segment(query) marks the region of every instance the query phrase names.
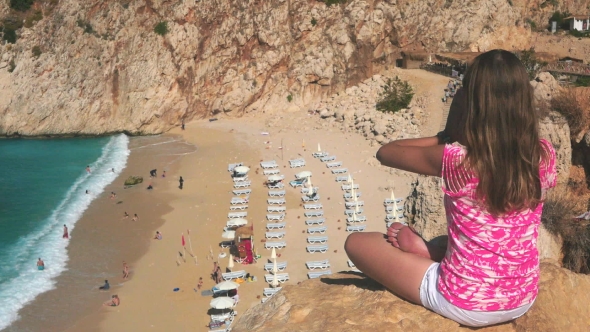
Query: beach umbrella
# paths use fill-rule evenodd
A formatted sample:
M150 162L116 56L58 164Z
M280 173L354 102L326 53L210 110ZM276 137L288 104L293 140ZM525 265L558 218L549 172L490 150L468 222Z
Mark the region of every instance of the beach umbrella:
M234 168L234 172L239 173L247 173L250 169L249 167L243 166L239 166Z
M273 246L271 253L271 258L276 259L277 257L275 248Z
M215 286L216 289L223 290L231 290L236 289L241 285L233 281L224 281L222 282L221 282L216 285Z
M393 190L391 190L391 200L394 201L395 201L395 198Z
M233 256L231 253L229 256L229 262L227 267L231 272L234 266L234 263Z
M309 171L304 171L297 173L295 176L297 179L308 178L312 176L312 173Z
M356 213L352 215L352 219L354 223L356 220Z
M319 142L318 145L318 152L321 152L321 148Z
M399 219L397 209L397 204L394 199L393 208L393 212L395 216L395 221L398 222L399 222Z
M227 231L222 234L222 238L229 239L234 239L235 237L235 231Z
M271 282L271 286L274 287L280 286L279 285L279 283L277 278L277 274L275 273L273 276L273 278Z
M275 273L275 276L278 272L277 261L275 257L273 260L273 266L272 271L274 275Z
M348 183L351 184L353 180L352 179L351 175L349 173L348 178Z
M228 220L226 225L229 226L238 226L245 225L249 222L246 219L242 218L233 218L235 219Z
M215 309L228 309L233 307L235 302L232 298L226 297L219 297L212 299L210 303L210 306Z
M283 178L279 175L271 175L268 177L268 181L281 181L282 179Z

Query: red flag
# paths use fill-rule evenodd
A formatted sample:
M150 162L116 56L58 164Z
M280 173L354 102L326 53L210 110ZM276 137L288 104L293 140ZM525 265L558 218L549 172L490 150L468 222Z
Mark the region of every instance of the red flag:
M182 239L181 237L182 242L182 246L185 247L185 239L183 233L182 235Z

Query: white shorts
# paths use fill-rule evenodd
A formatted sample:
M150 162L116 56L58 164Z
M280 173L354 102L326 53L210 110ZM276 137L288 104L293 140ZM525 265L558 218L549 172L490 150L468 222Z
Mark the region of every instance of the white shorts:
M420 298L423 306L428 309L440 315L467 326L478 327L491 325L509 321L517 318L523 315L529 310L533 303L528 304L514 309L509 310L491 311L487 312L466 310L458 307L446 300L438 290L437 285L440 272L439 263L433 263L426 272L421 283L420 290Z

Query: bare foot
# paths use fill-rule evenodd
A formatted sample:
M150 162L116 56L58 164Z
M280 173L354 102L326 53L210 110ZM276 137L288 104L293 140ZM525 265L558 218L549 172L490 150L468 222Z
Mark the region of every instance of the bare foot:
M427 244L413 228L409 226L404 225L400 223L393 223L388 229L387 234L389 242L391 242L393 246L405 252L411 253L424 257L431 259Z

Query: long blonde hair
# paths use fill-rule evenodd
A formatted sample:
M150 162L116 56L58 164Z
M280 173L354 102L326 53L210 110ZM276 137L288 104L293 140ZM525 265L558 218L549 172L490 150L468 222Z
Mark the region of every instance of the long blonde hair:
M543 149L540 144L538 129L538 117L533 105L533 90L524 66L513 53L503 50L492 50L478 56L468 68L464 79L467 107L463 120L464 143L467 148L466 162L479 178L479 184L476 192L479 200L483 202L491 214L500 215L529 208L535 208L541 201L542 195L539 172L539 163Z

